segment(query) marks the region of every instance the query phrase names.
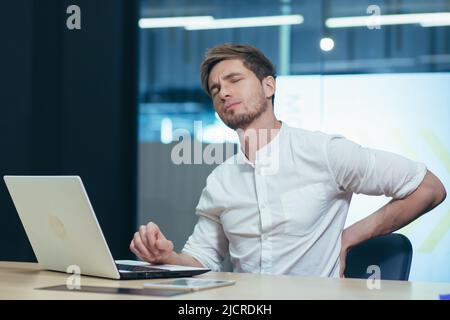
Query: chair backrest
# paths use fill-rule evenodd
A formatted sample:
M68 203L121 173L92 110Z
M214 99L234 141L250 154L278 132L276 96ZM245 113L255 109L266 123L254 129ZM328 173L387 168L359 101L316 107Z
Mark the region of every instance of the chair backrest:
M368 267L372 265L380 266L380 279L385 280L408 280L413 253L412 246L408 238L404 235L391 233L390 234L374 238L357 245L349 250L346 260L346 267L344 272L345 278L357 278L366 279L373 274L373 271L368 271Z

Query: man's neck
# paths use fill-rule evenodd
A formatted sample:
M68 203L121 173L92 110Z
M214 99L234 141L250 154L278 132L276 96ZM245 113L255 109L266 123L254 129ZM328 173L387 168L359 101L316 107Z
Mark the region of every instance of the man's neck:
M277 135L282 124L275 116L270 108L267 113L264 113L245 128L240 129L236 130L238 134L241 145L241 148L247 158L250 162L255 163L256 153L257 151L269 143Z

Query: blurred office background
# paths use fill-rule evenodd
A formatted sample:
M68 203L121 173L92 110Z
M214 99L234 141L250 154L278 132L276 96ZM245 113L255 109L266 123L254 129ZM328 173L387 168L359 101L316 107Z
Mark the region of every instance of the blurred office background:
M207 49L223 42L246 43L259 47L275 64L278 72L275 111L279 118L290 125L330 133L339 133L365 146L392 151L426 164L450 188L450 134L447 124L450 118L450 0L387 0L383 1L345 0L263 0L255 1L219 0L17 0L3 2L0 14L1 63L0 82L0 174L79 174L83 178L105 235L115 258L133 258L127 247L137 226L153 220L180 251L196 223L195 208L207 177L217 164L175 164L170 157L181 135L192 142L192 149L225 144L236 150L236 136L217 119L209 99L200 89L199 66ZM415 248L410 280L450 282L450 206L448 201L400 231L410 238ZM4 184L0 184L0 208L3 230L0 234L0 260L33 260L34 256ZM387 202L387 197L354 196L347 225L371 213ZM65 9L72 4L79 5L82 15L81 30L67 30Z
M203 142L204 147L211 143L235 143L237 138L216 117L210 101L201 89L199 81L199 66L207 49L223 42L251 44L261 49L276 65L278 73L275 111L279 118L292 126L341 134L365 146L392 151L426 164L450 189L450 133L447 125L450 119L450 0L400 0L372 1L356 0L263 0L259 1L215 0L142 0L140 4L139 59L139 129L138 222L143 224L151 220L157 222L181 250L196 220L194 210L207 176L215 166L206 164L176 165L170 161L171 151L178 141L175 130L184 129L190 132L192 141ZM410 280L450 281L450 206L447 202L400 231L410 238L415 248ZM373 212L387 202L387 197L354 196L347 225ZM164 17L180 18L196 16L196 25L190 21L152 20ZM201 130L196 130L195 120L202 121ZM261 25L243 27L252 21ZM398 15L387 20L385 15Z

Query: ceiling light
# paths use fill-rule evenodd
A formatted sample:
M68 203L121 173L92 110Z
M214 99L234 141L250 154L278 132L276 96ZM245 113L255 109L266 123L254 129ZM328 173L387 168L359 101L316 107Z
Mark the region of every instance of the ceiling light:
M187 25L194 26L197 24L203 24L214 19L212 16L189 16L187 17L176 17L154 18L143 18L139 20L139 26L141 29L152 28L159 28L180 27L184 27Z
M202 23L191 24L187 24L185 27L186 30L201 30L218 29L233 28L256 27L275 26L300 24L304 22L303 16L299 15L283 15L279 16L272 16L250 17L241 18L219 19L215 19L210 21L206 21Z
M450 12L438 12L434 13L401 14L391 15L372 15L364 16L342 17L330 18L326 20L325 25L329 28L361 27L368 27L382 25L418 24L425 26L434 26L431 24L440 23L450 23Z
M331 51L334 47L334 40L326 37L327 38L322 38L320 41L320 46L321 50L326 51L326 52Z

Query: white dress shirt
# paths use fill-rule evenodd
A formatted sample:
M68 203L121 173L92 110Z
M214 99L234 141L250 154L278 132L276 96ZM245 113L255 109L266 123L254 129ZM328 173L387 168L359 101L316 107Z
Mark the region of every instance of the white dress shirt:
M204 266L216 271L220 270L222 261L229 251L234 272L326 276L338 276L342 233L353 192L371 195L384 195L398 199L406 197L418 187L426 173L425 165L388 152L365 148L338 135L331 135L289 127L283 123L281 128L271 142L257 151L255 165L249 162L241 150L215 169L209 176L196 209L199 219L192 234L189 238L182 251L198 259Z

